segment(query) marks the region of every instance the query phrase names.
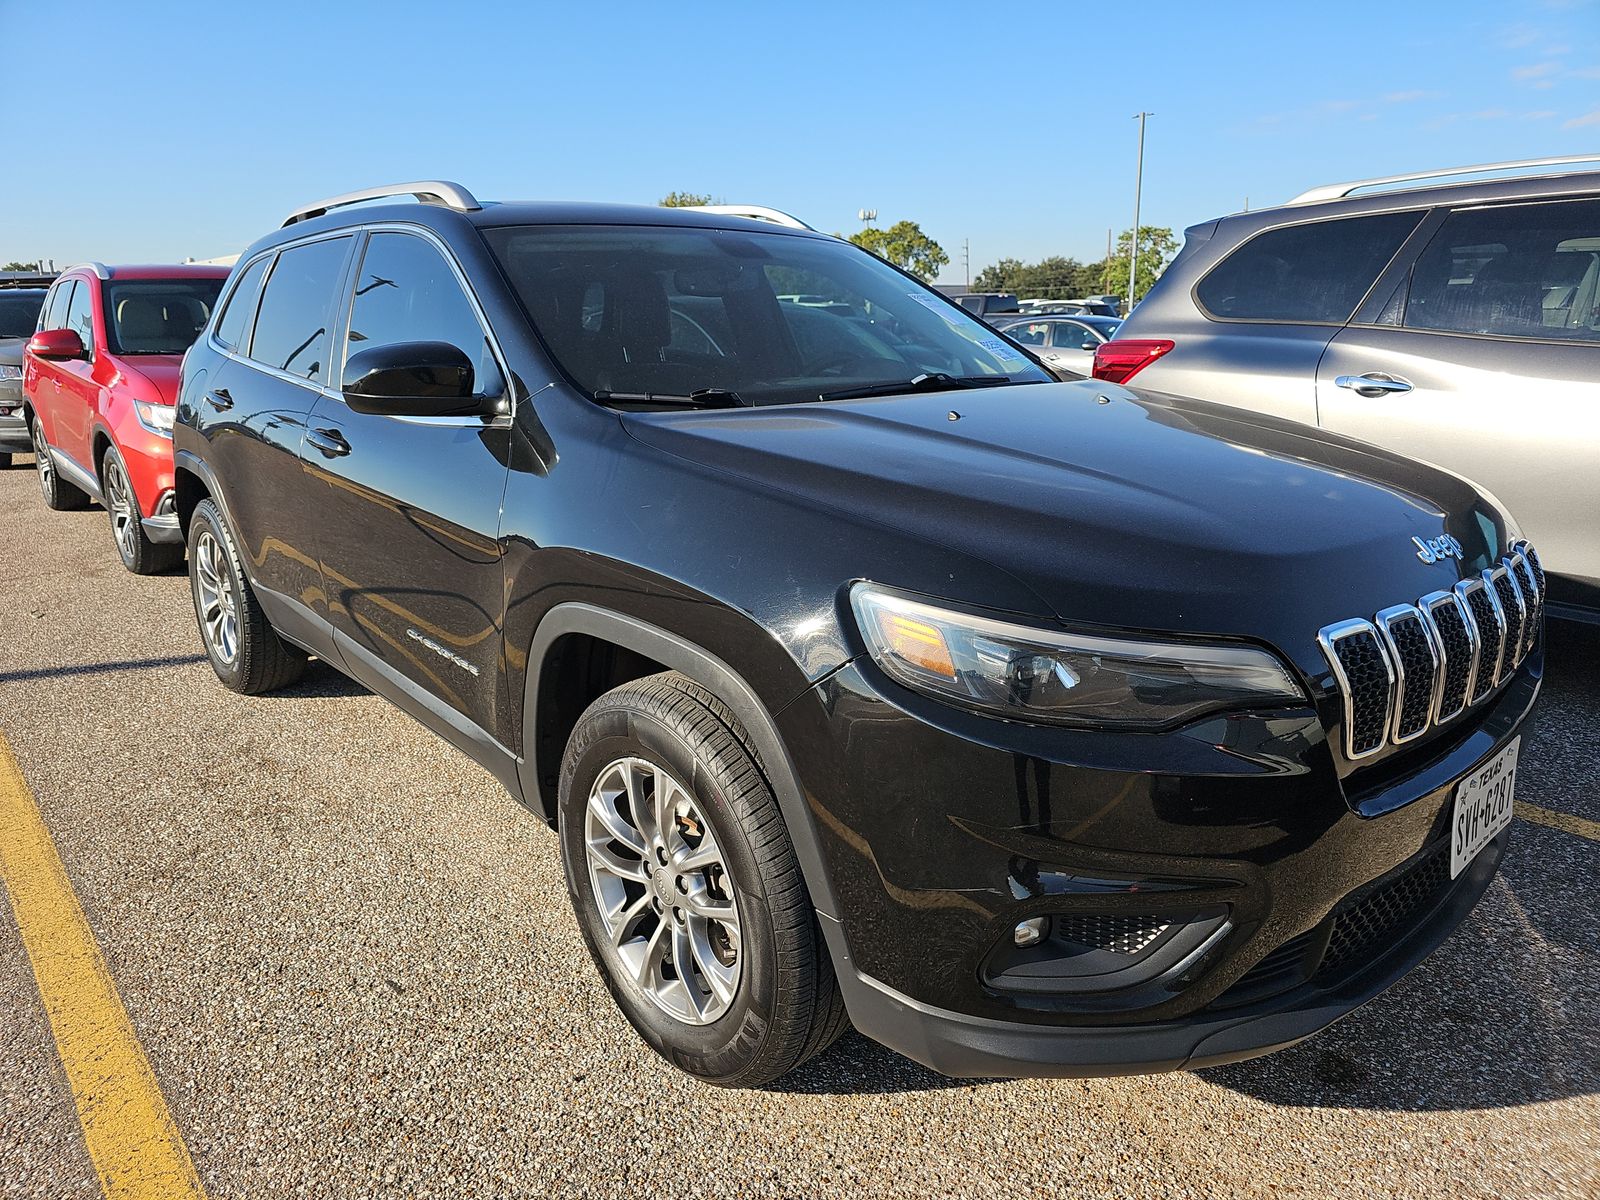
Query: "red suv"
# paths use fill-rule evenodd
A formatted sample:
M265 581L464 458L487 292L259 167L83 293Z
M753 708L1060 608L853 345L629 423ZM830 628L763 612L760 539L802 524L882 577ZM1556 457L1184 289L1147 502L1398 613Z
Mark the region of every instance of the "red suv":
M45 504L56 510L83 508L92 497L105 505L124 566L138 574L151 574L174 566L183 557L182 537L173 508L173 459L171 433L182 357L206 323L229 270L215 266L135 266L110 268L94 263L68 268L52 286L40 315L38 330L27 345L23 365L24 414L29 425Z

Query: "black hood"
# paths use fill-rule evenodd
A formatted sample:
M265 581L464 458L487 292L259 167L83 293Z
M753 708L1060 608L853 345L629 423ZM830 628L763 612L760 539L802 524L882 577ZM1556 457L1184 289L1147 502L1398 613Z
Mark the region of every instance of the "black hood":
M1025 582L1062 621L1122 628L1249 636L1304 645L1322 625L1413 600L1497 559L1508 536L1498 509L1470 484L1451 473L1316 429L1224 406L1139 394L1095 380L708 413L654 414L625 418L635 437L671 453L874 521L1000 567ZM1412 538L1435 538L1451 533L1464 547L1465 561L1422 562Z

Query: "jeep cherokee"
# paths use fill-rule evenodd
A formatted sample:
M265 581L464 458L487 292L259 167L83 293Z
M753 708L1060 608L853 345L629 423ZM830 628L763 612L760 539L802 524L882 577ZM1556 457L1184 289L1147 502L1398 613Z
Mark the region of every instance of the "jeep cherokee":
M1413 967L1464 919L1499 866L1510 816L1520 734L1541 680L1543 579L1537 556L1496 502L1457 476L1283 420L1091 382L1061 383L979 319L874 256L787 218L583 204L480 203L457 184L424 181L308 205L244 254L184 368L175 435L177 500L202 644L223 684L248 694L286 685L313 654L370 687L465 751L556 829L578 927L619 1007L649 1043L680 1068L724 1085L765 1084L826 1047L845 1025L952 1076L1012 1076L1156 1071L1230 1061L1296 1042L1352 1010Z

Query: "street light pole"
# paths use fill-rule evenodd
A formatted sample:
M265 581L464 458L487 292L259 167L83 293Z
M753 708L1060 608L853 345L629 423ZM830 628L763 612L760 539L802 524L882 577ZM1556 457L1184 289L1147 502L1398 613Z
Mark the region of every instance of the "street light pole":
M1154 113L1142 111L1133 117L1139 121L1138 154L1137 160L1134 216L1130 252L1130 276L1128 290L1127 312L1131 312L1134 304L1136 284L1137 253L1139 248L1142 192L1142 168L1144 149L1146 119Z

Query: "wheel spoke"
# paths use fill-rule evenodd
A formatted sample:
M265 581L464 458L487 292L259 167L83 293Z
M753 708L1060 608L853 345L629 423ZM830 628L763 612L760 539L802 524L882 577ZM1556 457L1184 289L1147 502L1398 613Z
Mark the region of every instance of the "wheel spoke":
M710 942L711 929L702 921L691 917L688 923L688 937L696 966L710 987L717 1001L724 1005L731 1001L737 988L737 960L731 966L723 966Z
M615 795L597 791L590 796L588 809L592 820L599 823L612 838L626 847L641 859L645 857L647 849L643 835L623 818L615 807Z
M625 940L628 932L641 914L649 909L650 894L646 892L630 902L626 900L616 908L605 914L611 929L610 935L612 947L620 947Z
M672 864L674 869L680 873L688 873L703 870L708 867L723 865L720 850L708 831L697 847L686 847L684 852L674 858Z
M737 912L731 903L712 897L705 888L692 890L683 900L683 907L696 917L710 921L714 921L727 925L737 924Z
M678 987L683 1001L697 1018L704 1015L710 999L696 984L696 970L697 956L693 940L685 924L681 926L674 923L672 927L672 952Z
M648 883L648 872L642 860L624 858L610 848L611 838L603 836L588 838L587 847L591 861L617 878L640 883Z

